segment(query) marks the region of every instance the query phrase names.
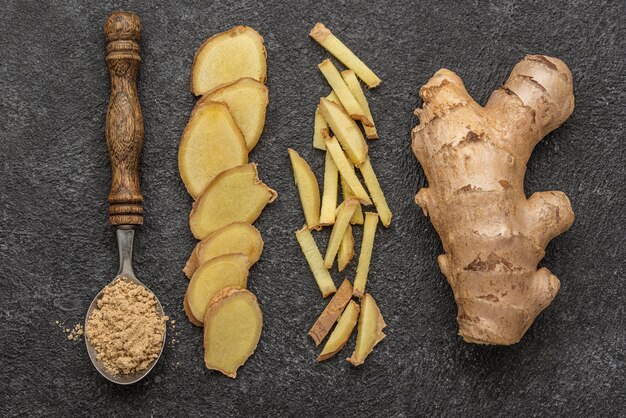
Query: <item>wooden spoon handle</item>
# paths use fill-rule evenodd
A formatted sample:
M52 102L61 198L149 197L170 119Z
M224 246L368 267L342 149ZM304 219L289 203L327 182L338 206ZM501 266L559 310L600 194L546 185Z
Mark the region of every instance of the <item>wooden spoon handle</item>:
M106 59L110 78L111 88L106 119L106 137L112 172L111 190L108 197L109 207L109 223L113 225L141 225L143 221L143 198L140 187L139 165L144 136L143 118L137 92L136 79L141 59L140 54L141 25L139 17L132 12L113 12L106 21L104 31L107 42L107 52Z

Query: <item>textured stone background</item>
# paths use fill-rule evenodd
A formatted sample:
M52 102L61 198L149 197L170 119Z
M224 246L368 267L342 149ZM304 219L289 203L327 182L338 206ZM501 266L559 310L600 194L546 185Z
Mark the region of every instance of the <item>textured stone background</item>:
M277 1L137 1L59 2L4 0L0 5L0 390L1 415L237 415L370 416L459 415L474 416L591 415L618 416L625 410L624 306L625 228L626 4L622 2L422 1L417 2ZM577 107L571 118L538 146L528 166L527 191L562 189L571 199L577 218L572 229L552 242L542 263L561 278L562 291L517 346L504 348L467 345L456 335L455 301L435 262L441 250L438 236L411 200L425 179L409 148L409 131L417 122L411 111L419 104L418 88L442 65L458 72L481 103L503 82L515 63L526 53L544 53L562 58L573 69ZM268 51L270 102L265 133L250 158L259 163L261 177L281 194L256 223L265 238L265 253L251 273L250 288L257 294L266 318L259 348L234 381L206 370L202 363L201 331L186 321L181 304L187 281L180 270L194 243L186 223L191 202L177 174L176 152L179 138L195 99L187 90L192 54L204 38L237 24L253 25L265 38ZM384 83L368 95L382 137L371 145L371 155L395 217L391 228L378 233L369 283L388 324L387 337L360 370L343 361L352 346L324 364L315 364L316 349L305 333L324 305L292 234L303 223L286 149L294 146L322 176L323 155L310 146L315 102L329 90L315 66L327 55L306 34L317 20L325 22L379 73ZM83 342L69 342L60 326L82 322L90 300L118 269L115 235L106 222L109 169L104 138L104 121L109 89L104 56L103 23L108 13L121 7L139 13L145 27L139 88L146 123L142 170L146 220L136 240L135 271L158 295L177 327L170 329L164 355L149 377L133 387L117 387L101 378L90 363Z

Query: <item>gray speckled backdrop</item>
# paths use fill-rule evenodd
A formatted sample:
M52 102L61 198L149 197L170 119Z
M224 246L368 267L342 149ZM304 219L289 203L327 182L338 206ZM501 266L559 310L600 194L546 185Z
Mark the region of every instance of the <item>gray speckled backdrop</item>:
M624 309L625 226L626 6L625 2L420 1L416 2L278 1L128 1L68 2L3 0L0 7L0 401L3 416L30 415L256 415L350 416L479 415L621 415L626 407L624 383L625 316ZM539 144L527 168L526 191L560 189L570 197L577 217L574 227L551 243L543 263L562 279L561 292L518 345L506 348L466 345L456 334L454 298L435 262L441 245L431 226L411 200L425 179L409 148L419 87L442 65L461 74L471 92L482 104L505 79L515 63L526 53L543 53L560 57L569 65L575 78L576 109L569 121ZM191 202L177 174L176 154L179 137L195 100L187 88L193 52L205 37L238 24L254 26L265 37L268 54L270 101L265 132L250 159L259 163L261 177L281 194L256 223L265 238L265 253L251 273L250 288L257 294L266 317L260 346L234 381L203 368L200 330L187 322L181 306L187 280L180 271L194 243L186 222ZM384 83L368 95L382 139L371 144L371 155L395 217L391 228L378 233L369 284L386 318L388 336L359 370L343 361L350 348L323 364L315 364L316 349L305 333L324 305L292 234L303 222L286 150L295 147L322 176L323 154L310 148L315 102L329 90L315 65L328 55L306 35L317 20L324 22L378 72ZM104 138L104 120L109 88L104 56L103 21L118 7L135 11L142 17L144 33L139 89L145 120L145 140L142 169L146 219L136 241L135 271L158 295L177 326L169 331L164 356L148 378L133 387L117 387L103 380L92 367L82 341L70 342L56 321L69 326L82 321L90 300L117 270L115 235L106 222L109 169Z

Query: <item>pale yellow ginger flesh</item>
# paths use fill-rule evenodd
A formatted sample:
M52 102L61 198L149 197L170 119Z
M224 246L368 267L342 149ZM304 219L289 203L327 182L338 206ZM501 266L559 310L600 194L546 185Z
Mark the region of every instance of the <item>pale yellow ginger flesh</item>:
M195 325L202 326L207 307L212 298L221 290L228 287L245 288L247 284L249 260L244 255L238 254L227 254L215 258L205 263L198 268L192 277L188 285L183 304L186 313L190 321Z
M326 149L322 134L322 130L328 131L329 127L326 121L320 111L318 106L316 109L314 119L313 147L320 150L324 150Z
M326 360L339 352L345 345L350 337L359 317L359 305L355 302L351 300L346 307L340 317L335 328L331 334L322 351L316 360L319 362Z
M354 288L353 295L360 298L364 294L367 281L373 248L375 235L379 217L377 213L365 212L365 219L362 240L354 284Z
M337 167L332 158L331 154L326 151L325 160L325 164L323 192L320 217L319 221L321 225L332 225L335 221L335 210L337 206L338 186L338 181L339 175Z
M246 144L248 150L252 150L258 142L265 124L266 110L269 101L268 90L264 84L251 78L242 78L230 83L219 87L204 94L197 104L201 104L210 101L219 102L225 104L228 108L233 118L243 134Z
M361 131L352 118L338 105L332 101L321 97L319 107L322 114L332 131L351 160L357 166L361 165L366 160L368 151L368 147Z
M263 318L262 313L255 296L249 290L230 288L223 291L213 299L205 314L204 321L204 356L205 366L211 370L216 370L231 378L235 378L238 368L245 363L254 352L258 344L262 332Z
M317 347L321 343L344 310L346 306L351 299L353 287L348 280L344 280L339 288L316 321L310 330L308 334L313 340Z
M341 184L343 200L347 200L347 199L355 197L355 194L347 183L343 176L340 176L340 184ZM351 224L356 225L362 225L364 221L363 210L360 204L356 209L350 222ZM354 167L349 159L346 159L350 166L353 172L354 171Z
M324 265L324 261L310 230L306 226L296 232L296 238L307 261L319 288L324 298L336 292L336 288L334 283L330 274Z
M367 188L375 206L382 223L386 228L391 224L392 215L372 166L369 157L367 159L359 168Z
M320 224L320 211L321 206L319 185L316 177L309 165L295 150L289 148L288 151L293 170L295 183L298 190L301 203L308 228L318 228Z
M346 85L361 107L365 113L368 123L362 122L365 133L366 139L377 139L379 138L371 112L369 105L359 82L353 70L346 70L341 72L341 75Z
M324 260L324 266L328 269L332 267L340 245L351 218L358 204L358 200L352 199L342 203L331 232Z
M352 227L349 223L345 232L341 242L339 248L337 256L338 262L338 271L343 271L348 265L354 256L354 239Z
M328 153L331 155L341 175L345 180L354 194L355 197L361 202L368 205L372 203L364 188L361 184L354 170L354 168L348 161L336 138L334 137L330 137L324 132L324 138Z
M369 88L373 88L379 85L381 81L379 77L345 45L337 38L321 23L316 23L310 33L311 37L347 67L353 70L356 74Z
M178 156L178 164L181 177L189 193L194 199L198 198L210 182L222 171L248 162L248 151L244 137L226 105L215 102L205 102L195 107L185 128L180 142Z
M324 117L321 112L318 105L316 109L314 120L314 128L313 147L322 150L326 150L323 132L329 133L330 128ZM342 108L341 102L339 100L334 91L331 90L331 93L326 96L326 99L333 102L337 104Z
M255 164L246 164L226 170L218 175L207 187L198 200L194 204L190 216L190 227L193 234L197 239L202 239L219 229L234 222L242 222L253 223L267 204L271 202L277 197L277 193L259 180L257 176L257 169Z
M336 104L347 113L347 112L339 99L339 98L334 90L330 90L332 91L324 98L327 100L331 101Z
M345 359L355 366L361 365L379 342L387 336L382 332L386 325L375 301L368 292L361 300L361 309L358 324L356 346L354 351L350 358Z
M215 88L242 78L248 77L263 83L266 79L267 68L266 61L266 52L263 39L260 34L250 27L238 26L230 30L213 36L205 41L198 50L195 55L191 71L191 90L196 95L203 95Z
M200 242L198 242L192 251L183 269L184 274L186 275L188 279L192 279L191 278L195 272L200 266L198 258L198 253Z
M493 93L484 108L470 97L461 79L452 71L440 69L420 90L424 108L415 110L421 122L412 132L412 148L427 177L429 187L419 190L415 201L430 218L442 241L444 253L437 260L452 289L458 306L459 333L465 341L473 343L508 345L518 342L540 312L550 304L560 288L559 280L546 268L536 269L549 241L569 228L575 217L568 198L559 191L537 192L527 199L524 192L524 176L528 160L535 146L543 137L563 123L574 110L572 74L560 59L539 55L529 55L516 65L505 84Z
M244 222L235 222L219 229L198 243L184 269L185 274L190 278L198 267L208 261L216 257L227 254L242 254L246 256L250 267L259 260L263 249L263 241L260 232L253 226Z
M371 125L371 123L366 116L365 112L348 87L337 69L328 58L318 65L318 67L326 79L345 110L352 119L358 120L367 125Z

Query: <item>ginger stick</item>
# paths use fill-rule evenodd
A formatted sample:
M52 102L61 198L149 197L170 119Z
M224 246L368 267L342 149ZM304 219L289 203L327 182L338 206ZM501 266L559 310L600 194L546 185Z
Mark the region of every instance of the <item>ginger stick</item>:
M317 149L324 150L326 149L322 134L322 128L328 130L329 128L327 123L320 111L318 106L315 111L314 124L313 147Z
M316 321L308 333L308 334L314 341L316 345L320 344L326 336L341 314L352 297L353 288L349 280L344 280L339 288Z
M347 86L363 110L369 122L371 122L371 126L363 123L364 130L367 138L370 139L379 139L378 135L369 105L358 80L353 70L347 70L340 72Z
M331 268L347 227L356 207L359 203L357 199L352 199L344 202L336 218L329 240L327 249L324 260L324 267L327 269Z
M305 225L302 229L296 232L296 238L308 263L320 290L324 298L331 294L336 292L336 288L328 270L324 266L324 261L311 233Z
M350 262L354 255L354 238L351 225L349 223L340 244L337 257L338 259L338 269L340 272L344 270Z
M348 115L341 105L337 104L332 101L321 97L319 107L321 113L348 156L356 166L360 166L364 162L367 157L368 151L368 147L364 137L361 131L354 120Z
M367 117L364 110L353 95L339 72L330 59L327 59L318 65L318 67L326 79L341 103L351 118L358 120L365 124L370 125L372 124Z
M294 150L289 147L288 152L291 162L294 175L294 180L297 187L304 215L309 228L315 228L319 229L320 201L320 197L319 186L316 178L308 163Z
M341 182L343 201L347 200L347 199L355 197L354 193L350 187L347 183L343 176L340 176L340 184ZM362 225L364 221L362 206L360 204L356 209L350 222L351 224L356 225ZM352 162L347 158L346 159L352 168L354 169Z
M369 88L373 88L379 85L381 81L379 77L344 44L337 38L323 24L318 22L313 28L310 33L311 37L334 56L347 67L353 70L357 75Z
M374 241L375 234L378 221L378 213L366 212L364 225L362 242L359 257L356 275L355 277L353 295L359 298L363 296L365 290L369 269Z
M327 150L325 158L325 166L322 201L321 205L320 224L325 225L332 225L335 221L335 212L337 204L338 186L338 176L339 178L338 170L329 152Z
M361 184L356 175L353 168L348 161L336 138L325 135L324 138L327 150L331 155L339 171L355 195L355 197L365 204L368 205L372 203L367 193Z
M386 228L391 224L392 214L389 208L379 183L377 178L373 170L369 156L364 163L359 168L371 197L380 217L382 223Z
M318 362L323 361L333 356L337 353L344 347L351 335L353 330L357 323L360 309L358 304L351 300L348 304L323 349L317 359Z

